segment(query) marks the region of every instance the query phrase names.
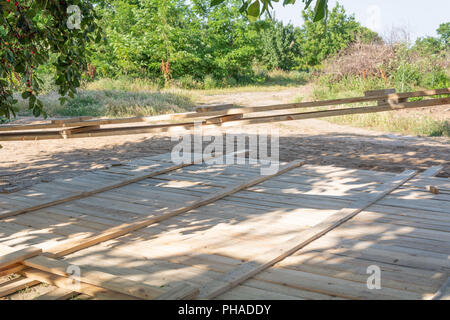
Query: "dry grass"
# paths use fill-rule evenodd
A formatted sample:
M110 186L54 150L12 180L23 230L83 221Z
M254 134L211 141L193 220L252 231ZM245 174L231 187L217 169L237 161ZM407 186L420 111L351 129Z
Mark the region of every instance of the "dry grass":
M384 44L367 44L356 42L335 56L325 62L324 72L332 76L336 81L348 76L360 76L364 78L371 76L377 76L386 77L386 70L382 69L394 58L395 53L393 48Z

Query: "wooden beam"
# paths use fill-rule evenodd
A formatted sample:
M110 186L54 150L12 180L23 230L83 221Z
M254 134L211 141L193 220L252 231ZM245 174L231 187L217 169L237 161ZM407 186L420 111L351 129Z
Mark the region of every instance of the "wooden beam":
M309 108L324 106L341 105L355 103L384 100L389 101L394 103L398 102L402 99L414 97L420 97L450 94L450 88L445 88L441 89L430 90L402 93L386 94L348 98L328 100L295 103L272 105L253 107L231 108L223 110L215 110L204 112L176 114L171 114L153 117L154 120L171 120L206 117L225 115L230 114L249 113L253 113L270 111L294 109Z
M225 115L229 114L250 113L301 108L309 108L323 106L339 105L364 102L382 100L395 102L399 102L404 98L429 96L450 94L450 88L442 88L444 89L429 90L403 93L373 96L368 96L349 98L307 102L273 105L257 107L232 108L221 110L215 110L204 112L192 112L145 117L139 117L111 119L96 119L76 122L58 123L49 123L29 125L0 125L0 131L14 131L27 130L48 129L66 127L75 127L97 125L107 125L159 121L187 119L201 118ZM25 133L21 132L14 135L8 135L4 134L0 135L0 141L12 141L62 138L58 131L37 134L31 132ZM148 131L138 131L138 127L131 127L135 132L126 133L126 128L122 128L116 134L132 134L152 132L167 132L176 127L184 125L185 129L189 129L189 123L184 123L180 124L144 126L139 126ZM85 133L84 137L99 136L112 135L110 131L103 128L101 132L94 132L92 136ZM80 132L79 137L83 137ZM118 129L116 128L106 128L109 129Z
M393 94L397 91L396 90L395 88L390 88L392 89L373 90L363 92L365 93L363 94L367 97L384 95ZM388 102L387 99L381 99L377 101L379 106L387 103ZM400 101L396 101L397 103ZM403 102L405 102L404 100Z
M153 172L149 173L145 173L141 175L128 179L122 180L119 182L115 182L107 186L93 190L84 192L78 193L74 195L63 198L56 200L42 203L31 207L25 208L20 209L0 214L0 219L1 219L26 213L53 206L72 201L84 198L100 193L112 190L159 175L165 174L172 171L194 164L194 161L189 163L185 163L173 165L163 169L157 170ZM213 158L223 156L222 154L218 154L211 157L207 157L202 160L207 161ZM234 153L234 155L244 153L248 150L241 150Z
M197 287L192 286L188 284L182 284L170 290L154 299L155 300L191 300L196 298L199 293L199 288Z
M91 116L81 116L79 117L74 117L66 119L62 119L52 120L51 123L54 124L61 124L74 123L82 121L85 121L90 120L95 118Z
M373 113L412 108L428 107L432 106L450 104L450 98L439 98L412 102L398 103L388 100L388 103L380 106L350 108L331 110L274 115L255 117L251 117L215 124L207 124L203 119L202 124L205 129L221 126L229 126L276 122L307 119L328 117L353 114L358 114ZM150 125L127 127L101 128L82 133L76 133L66 137L68 138L76 138L95 137L136 134L164 132L180 132L194 129L196 122L186 122L184 123ZM35 140L58 139L64 138L59 131L46 131L42 132L28 132L6 133L0 133L0 141L16 141ZM226 114L245 113L243 108L230 109ZM216 112L208 113L208 115L213 115L225 116L221 110Z
M88 132L77 133L66 137L67 138L79 138L88 137L109 136L146 133L180 132L194 128L194 122L185 122L187 123L164 124L146 125L127 127L119 127L95 129ZM59 131L23 131L25 132L0 133L0 141L32 141L39 140L60 139L64 139L64 138Z
M221 104L217 105L204 105L196 107L195 110L197 113L204 112L214 111L223 110L227 110L231 108L235 108L237 107L233 105L235 104Z
M297 160L289 163L283 166L275 173L271 175L257 177L243 183L227 187L213 194L204 196L199 200L189 202L184 206L159 216L150 215L140 220L130 223L126 223L106 230L96 235L88 237L84 236L78 238L66 240L55 246L47 249L46 252L58 257L66 255L95 245L108 240L116 238L151 225L168 219L175 216L209 204L226 197L239 191L255 185L287 172L304 164L304 161Z
M60 276L50 273L30 268L27 268L19 273L28 278L69 290L73 290L73 284L72 286L66 277ZM77 292L101 299L132 300L137 298L128 295L119 293L100 287L88 284L81 282L77 289Z
M3 297L9 295L26 288L31 287L40 283L41 282L32 279L24 278L18 278L20 279L15 279L8 282L0 286L0 297Z
M78 293L74 291L62 288L56 287L55 289L40 296L34 299L35 300L67 300L72 298L77 295L78 295Z
M217 124L226 122L231 121L238 120L243 118L243 114L233 114L231 115L227 115L209 118L204 121L204 124L208 125L209 124Z
M341 225L381 199L396 189L415 176L418 172L407 170L393 178L392 180L382 185L372 192L363 198L352 203L350 207L342 209L322 222L304 231L275 248L270 249L267 253L258 256L258 261L250 261L231 271L225 274L223 278L212 281L200 288L200 293L199 298L204 299L212 299L247 280L259 273L267 269L296 252L315 240Z
M62 137L66 137L73 134L78 133L82 133L89 132L95 129L100 129L100 125L91 125L89 126L84 126L71 128L60 131L60 134L64 136Z
M433 166L428 169L420 174L417 178L430 177L434 177L439 174L439 172L443 170L443 166Z
M356 114L363 114L397 110L413 108L429 107L432 106L450 104L450 98L440 98L436 99L433 99L402 103L396 104L398 103L388 102L387 104L379 106L362 107L331 110L308 112L289 114L278 115L272 116L272 115L257 117L250 117L238 120L227 122L221 125L226 127L236 125L242 126L243 125L263 123L287 121L329 117Z
M441 287L431 298L431 300L450 300L450 276L444 283Z
M36 256L42 253L42 249L31 247L26 248L17 250L13 248L5 246L0 244L0 269L4 269L12 267L15 264L19 263L28 258Z
M79 278L81 282L107 289L113 291L143 299L152 299L162 295L165 291L159 287L147 285L143 283L139 283L131 280L97 270L91 270L83 266L79 266L81 270ZM72 276L66 272L70 266L70 264L62 260L53 259L42 255L22 261L22 263L27 266L36 269L60 276L67 277Z
M1 277L16 273L24 269L26 267L19 263L16 264L12 265L9 267L5 268L1 268L0 271L0 277Z

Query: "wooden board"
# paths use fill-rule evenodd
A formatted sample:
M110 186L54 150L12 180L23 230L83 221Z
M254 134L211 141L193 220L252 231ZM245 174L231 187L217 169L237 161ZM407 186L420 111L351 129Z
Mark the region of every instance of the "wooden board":
M3 297L11 294L23 289L31 287L35 285L39 284L39 281L27 278L18 278L4 284L0 285L0 297Z
M323 222L315 226L299 235L294 237L286 243L282 245L280 249L270 249L267 254L267 261L263 263L251 261L228 273L219 282L208 284L200 289L200 297L210 299L219 295L236 286L287 257L350 219L403 184L418 173L414 171L406 171L388 183L381 189L370 194L365 198L355 202L351 207L343 209Z
M429 107L439 105L444 105L450 103L450 98L433 99L413 102L403 102L401 104L399 99L393 101L391 95L384 95L387 99L385 104L371 107L365 107L298 113L286 114L276 116L252 117L241 119L237 119L229 121L216 123L209 123L203 119L202 123L204 128L213 128L226 124L226 126L262 123L328 117L342 115L371 113L411 108ZM180 132L194 129L197 122L185 122L183 123L173 123L124 127L120 127L93 129L86 132L75 133L68 135L61 135L59 131L30 131L7 133L0 133L0 141L15 141L68 138L96 137L105 136L134 134L154 132ZM170 120L217 116L221 119L227 120L227 116L272 110L279 110L297 108L302 108L301 104L291 104L289 108L285 105L251 108L234 108L227 110L212 111L203 113L192 112L188 113L167 115L152 117L153 120ZM120 123L119 119L108 120L90 120L79 123L71 123L73 127L91 126L115 123ZM432 95L443 94L449 94L450 88L431 91ZM18 127L7 126L3 131L18 131ZM364 99L372 100L379 97L371 96ZM315 102L319 105L327 105L327 102ZM37 124L27 129L36 129ZM133 122L129 119L122 119L126 122ZM355 102L361 100L361 98L354 98ZM139 121L150 121L149 117L147 119ZM55 124L49 124L49 126L55 126ZM401 95L394 95L398 97Z
M153 299L163 294L165 291L159 288L141 284L103 272L95 270L90 270L85 268L81 268L81 273L78 279L82 282L110 290L143 299ZM66 277L70 276L68 272L70 265L64 261L53 259L43 255L25 260L22 263L27 266L36 269L61 276Z
M194 201L187 205L156 217L151 216L132 223L127 223L107 230L98 235L87 238L76 239L67 241L61 244L47 250L45 251L56 256L62 256L94 245L126 234L143 228L155 223L159 222L189 211L199 207L207 205L241 190L260 183L273 177L284 173L302 165L305 161L294 161L280 168L276 173L271 175L258 177L247 182L225 188L225 189L196 201Z
M450 300L450 279L449 277L446 281L438 291L431 299L434 300Z
M121 236L92 243L56 261L79 266L91 284L83 282L79 292L95 299L138 299L128 292L116 292L118 286L134 288L136 283L163 290L157 299L194 298L199 288L210 286L213 290L234 281L240 283L215 298L262 299L267 296L276 299L421 299L436 293L448 277L450 248L450 218L447 211L450 193L433 194L425 191L425 185L447 186L448 179L432 177L439 171L433 168L413 178L348 220L341 221L365 203L375 200L398 176L394 174L323 166L304 165L241 190L234 189L259 178L262 163L217 165L197 164L81 199L0 220L0 244L13 247L8 253L32 246L50 250L56 245L80 241L101 235L116 227L158 217L196 203L204 204ZM48 193L58 196L72 190L79 192L91 184L108 185L116 179L132 178L167 162L164 155L87 175L0 197L1 206L34 205L43 200ZM0 275L19 273L31 279L66 289L67 274L63 275L64 267L60 266L51 271L51 264L37 263L43 271L16 263L0 270ZM374 263L382 269L382 289L370 291L366 286L366 268ZM279 261L243 282L237 281L273 259ZM327 232L325 223L335 227ZM109 283L110 289L102 287L102 282ZM205 199L216 200L211 203L202 203ZM222 198L224 191L234 192ZM339 219L330 220L341 212Z
M18 250L15 250L1 244L0 245L0 270L12 267L13 265L23 261L23 260L39 255L43 251L38 248L34 248L30 247Z
M138 175L132 178L120 180L119 182L115 181L112 183L106 186L88 191L78 192L74 192L75 194L61 198L58 195L58 199L50 201L44 201L40 203L33 206L11 211L5 212L0 214L0 219L18 215L33 211L61 204L95 195L101 193L111 190L123 187L127 185L141 181L152 177L170 172L181 168L187 166L191 165L195 162L191 162L189 163L184 163L168 166L162 169L156 170L152 172ZM212 159L215 157L222 157L222 155L217 155L210 157L205 157L202 161L207 161ZM233 153L233 155L241 154L246 152L246 150L242 150Z

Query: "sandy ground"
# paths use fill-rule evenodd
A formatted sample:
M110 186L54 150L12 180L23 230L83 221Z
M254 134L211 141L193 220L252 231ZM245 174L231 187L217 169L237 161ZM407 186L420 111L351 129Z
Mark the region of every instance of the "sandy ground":
M280 160L287 161L304 158L308 163L333 165L351 168L360 168L384 171L399 172L406 169L425 169L433 165L444 165L444 170L440 176L450 177L450 139L442 137L436 138L425 138L397 135L333 124L320 120L301 120L267 125L255 125L232 129L235 131L246 134L256 133L260 128L275 128L279 130ZM116 162L163 153L170 152L177 141L171 141L171 136L164 134L139 134L139 135L87 138L25 142L2 142L0 152L0 191L13 191L41 181L47 182L57 178L74 176L87 171L102 168ZM297 96L303 96L306 102L310 87L304 86L273 92L249 92L204 96L199 103L234 103L242 105L255 106L290 102ZM442 112L447 112L448 106Z

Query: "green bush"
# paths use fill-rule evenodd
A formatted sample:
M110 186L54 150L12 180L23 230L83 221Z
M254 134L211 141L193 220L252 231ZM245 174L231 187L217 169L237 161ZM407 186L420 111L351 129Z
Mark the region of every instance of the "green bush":
M219 84L216 80L212 75L207 75L204 80L204 89L213 89L218 87L219 85Z

